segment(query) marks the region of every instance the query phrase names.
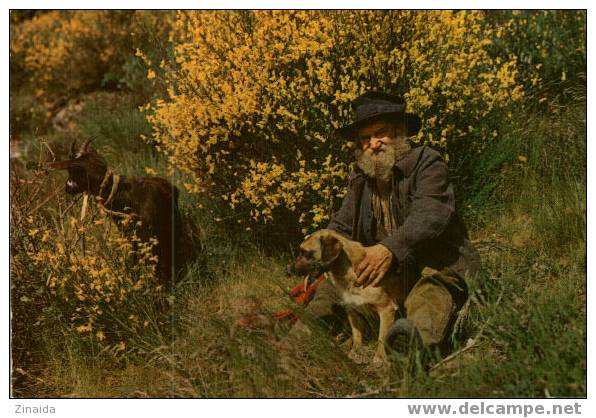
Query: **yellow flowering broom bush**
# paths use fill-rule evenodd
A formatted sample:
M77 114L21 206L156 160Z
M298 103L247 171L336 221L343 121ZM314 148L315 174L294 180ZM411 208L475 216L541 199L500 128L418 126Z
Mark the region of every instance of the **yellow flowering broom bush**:
M205 192L220 208L227 207L238 223L259 224L285 221L297 217L304 228L319 228L327 221L335 201L343 196L352 156L349 144L334 137L334 129L350 121L350 102L365 91L375 89L404 94L411 110L422 116L424 126L415 140L445 148L468 140L470 150L480 148L497 133L485 121L523 96L522 88L516 84L516 60L491 58L487 51L494 33L480 12L418 11L193 11L179 13L170 38L173 43L175 62L168 63L164 72L168 95L144 108L154 129L153 140L185 178L185 187L192 192Z
M159 284L156 274L157 257L152 250L157 243L154 238L147 242L141 241L134 231L136 226L127 218L121 220L132 232L124 235L116 225L102 214L90 202L89 211L83 221L71 215L58 217L50 215L55 209L37 210L26 204L21 205L15 200L13 204L11 220L14 227L11 238L11 250L13 270L12 281L16 294L21 294L18 289L30 289L17 303L18 307L28 306L37 294L37 324L43 323L47 324L57 320L71 332L84 337L90 342L117 353L126 349L149 346L145 340L148 334L159 332L167 321L166 312L160 310L158 300L165 304L165 292Z
M30 82L38 99L51 107L75 94L106 85L133 88L150 88L152 83L142 86L138 81L138 68L141 63L134 55L135 48L140 47L148 49L148 43L160 38L165 45L171 24L170 11L113 11L66 10L37 13L30 19L11 23L11 40L10 44L12 73L26 73L25 78ZM154 56L160 49L158 44L151 52Z

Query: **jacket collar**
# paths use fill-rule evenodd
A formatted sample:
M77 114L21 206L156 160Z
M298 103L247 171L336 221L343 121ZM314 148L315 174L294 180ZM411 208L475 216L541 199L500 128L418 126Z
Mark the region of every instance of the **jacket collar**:
M418 163L418 162L423 151L426 147L425 145L422 146L414 147L407 153L405 157L397 162L394 166L405 176L403 177L408 177L412 172Z

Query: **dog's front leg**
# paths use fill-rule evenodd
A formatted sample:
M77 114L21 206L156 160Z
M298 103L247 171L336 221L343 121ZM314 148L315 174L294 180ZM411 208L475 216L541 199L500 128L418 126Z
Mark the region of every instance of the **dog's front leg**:
M352 346L349 355L350 358L357 363L362 363L366 361L362 353L363 337L363 327L362 320L358 312L353 309L347 309L349 323L350 323L352 335Z
M379 330L378 345L377 350L373 359L373 363L382 363L386 361L385 339L387 335L389 329L393 323L395 319L396 308L392 306L387 306L387 307L379 311L379 315L380 321Z

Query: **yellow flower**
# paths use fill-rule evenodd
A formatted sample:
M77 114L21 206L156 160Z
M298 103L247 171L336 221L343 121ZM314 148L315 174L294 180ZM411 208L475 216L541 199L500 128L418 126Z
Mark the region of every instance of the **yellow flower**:
M76 330L80 333L84 333L91 332L93 327L92 328L92 324L88 323L77 327Z

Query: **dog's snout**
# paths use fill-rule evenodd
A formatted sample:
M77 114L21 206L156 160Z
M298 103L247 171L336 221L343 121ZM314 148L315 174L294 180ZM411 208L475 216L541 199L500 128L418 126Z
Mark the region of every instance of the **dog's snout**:
M306 262L303 257L299 256L294 263L287 264L286 270L288 277L293 276L301 276L309 273L310 267L310 263Z

